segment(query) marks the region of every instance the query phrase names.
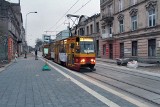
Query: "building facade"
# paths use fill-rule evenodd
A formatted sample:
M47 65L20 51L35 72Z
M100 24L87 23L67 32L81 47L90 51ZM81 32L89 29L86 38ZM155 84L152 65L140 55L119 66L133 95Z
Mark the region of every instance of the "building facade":
M69 30L65 30L61 31L57 34L56 35L56 40L61 40L69 37Z
M113 59L118 58L132 58L137 60L141 62L156 63L160 61L160 16L159 12L160 6L160 1L158 0L105 0L101 0L101 17L104 17L103 16L103 11L104 7L108 7L105 9L109 11L112 10L113 12L113 16L112 14L113 19L112 24L112 38L111 42L112 46L108 48L106 47L106 51L104 48L106 58L111 58L107 53L107 51L113 50ZM106 38L106 40L101 46L103 49L103 45L108 45L109 38ZM109 20L109 18L106 20L102 19L103 22L104 20L106 24ZM112 9L111 10L110 5L112 5ZM102 34L103 36L103 31Z
M100 54L103 59L104 58L111 59L116 59L114 58L119 57L118 55L118 51L117 46L118 42L117 40L113 38L113 33L114 17L114 1L112 0L101 0L100 2L101 22L101 33L100 44L99 44L101 52L100 50Z
M19 55L21 52L21 45L22 39L24 35L21 32L22 27L23 29L23 23L21 11L20 3L11 3L4 0L0 0L0 33L1 31L0 36L1 40L0 41L0 53L1 55L0 60L6 60L10 61L14 57L14 53L17 51Z
M75 26L73 31L72 32L73 35L76 36L74 35L85 36L90 36L94 37L94 44L96 55L96 57L100 57L99 41L100 35L100 14L96 14L90 17L86 17L88 16L82 15L80 16L78 24Z

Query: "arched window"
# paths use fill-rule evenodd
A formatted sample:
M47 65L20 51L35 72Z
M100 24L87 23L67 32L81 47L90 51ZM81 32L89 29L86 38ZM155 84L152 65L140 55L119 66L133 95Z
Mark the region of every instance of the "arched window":
M147 16L148 14L148 25L149 27L153 27L156 26L156 9L157 1L152 1L148 2L146 6L146 9L148 12Z
M136 8L133 9L129 12L131 17L131 27L132 31L136 30L138 25L137 22L137 15L138 9L134 9Z
M119 14L117 18L118 18L119 24L119 31L120 33L124 32L124 15L123 14Z

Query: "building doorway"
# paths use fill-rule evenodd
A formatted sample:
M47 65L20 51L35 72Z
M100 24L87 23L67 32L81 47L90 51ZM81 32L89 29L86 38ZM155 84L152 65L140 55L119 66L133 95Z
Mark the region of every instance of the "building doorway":
M113 44L109 44L109 58L112 59L113 59Z
M124 43L120 43L120 58L124 58Z
M155 39L152 39L148 40L148 56L151 57L155 57L156 55L156 40Z
M100 56L99 53L99 40L96 40L96 57Z

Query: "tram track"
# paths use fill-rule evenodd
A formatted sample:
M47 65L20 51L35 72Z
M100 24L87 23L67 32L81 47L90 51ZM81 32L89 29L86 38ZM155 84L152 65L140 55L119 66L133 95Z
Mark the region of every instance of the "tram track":
M160 106L160 102L156 101L157 98L153 99L149 99L146 97L139 94L133 92L124 88L118 86L115 84L124 84L130 86L128 87L136 88L136 90L141 90L141 92L143 91L149 93L154 94L152 95L157 95L160 99L160 93L158 92L143 88L144 87L141 87L134 85L131 84L117 79L118 78L111 77L103 74L98 73L100 72L102 73L102 70L107 69L108 69L107 67L103 67L99 66L98 68L96 65L97 71L89 72L82 72L83 75L92 79L100 82L109 86L113 87L117 90L121 90L122 92L127 93L130 95L134 96L134 98L138 98L141 99L142 102L147 102L157 107L158 106ZM125 74L132 75L136 76L138 75L127 73ZM104 80L105 77L106 80L106 78L112 80L110 81ZM148 78L147 76L147 79L155 80L152 78ZM109 69L113 71L116 69ZM142 77L144 76L140 76L138 77ZM158 78L157 81L159 82ZM112 83L115 82L114 84ZM103 78L101 78L102 76ZM144 78L146 78L145 76ZM91 75L92 74L94 75Z
M115 72L118 72L126 74L130 74L131 75L140 77L145 78L152 80L159 81L160 83L160 77L159 76L152 76L153 77L155 78L153 80L151 77L150 79L151 75L145 74L138 72L137 71L135 75L134 72L129 72L126 70L119 68L117 71L117 68L115 68L109 67L108 65L104 67L105 66L102 66L99 68L102 68L106 69L106 68ZM95 67L99 67L100 63L99 65L98 63L98 66ZM128 72L123 72L126 71ZM138 75L139 74L141 75ZM146 78L146 76L147 76L147 77ZM148 77L148 76L149 76L150 77ZM156 78L158 79L155 79Z
M134 80L129 79L128 82L122 81L124 80L117 79L112 76L108 76L110 75L111 75L111 74L104 72L103 73L103 74L100 72L97 73L104 76L107 76L109 78L114 79L118 81L120 81L127 84L132 85L136 87L138 87L148 91L151 91L152 90L153 93L158 94L160 95L160 89L159 91L160 87L154 87L155 89L154 91L153 88L151 89L146 89L149 88L150 85L146 85L145 83L145 85L140 82L133 81ZM160 81L158 80L146 77L133 74L125 72L122 73L124 74L131 75L137 77L139 77L143 79L148 79L149 82L151 80L153 82L157 81L155 82L159 82L160 85ZM113 71L118 72L118 70L113 70L113 68L111 72L115 72ZM102 67L99 67L99 69L102 69ZM139 86L135 85L137 83L138 85L139 83ZM133 82L135 82L135 84L133 84ZM147 88L144 88L145 86ZM109 69L111 68L106 68ZM131 82L131 83L127 83L130 82ZM158 90L156 89L159 88ZM144 87L142 87L143 85Z
M123 84L128 86L129 87L137 89L135 90L144 91L146 93L151 93L149 94L160 96L160 93L155 91L144 88L145 87L138 86L134 84L128 83L120 80L113 77L102 74L95 72L91 72L93 73L83 73L84 75L96 80L108 85L109 85L116 88L116 89L121 90L135 96L145 100L152 103L157 105L160 106L160 102L156 102L156 99L149 99L144 96L141 95L133 92L134 91L131 91L119 86L120 85L115 85L118 84ZM108 78L110 81L107 81ZM98 78L99 77L101 78Z

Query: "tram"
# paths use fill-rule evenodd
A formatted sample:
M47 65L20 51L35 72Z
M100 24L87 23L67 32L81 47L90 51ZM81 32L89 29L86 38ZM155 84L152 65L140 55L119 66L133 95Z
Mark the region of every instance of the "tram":
M51 59L51 53L50 44L44 44L42 48L42 56L47 59ZM46 52L45 51L47 51L47 55Z
M54 60L55 62L65 66L71 69L73 69L78 71L81 69L79 68L87 67L91 69L92 70L94 70L95 62L96 64L95 57L94 45L94 41L93 37L85 36L73 36L68 38L56 41L53 44L54 49L53 50L54 56Z

